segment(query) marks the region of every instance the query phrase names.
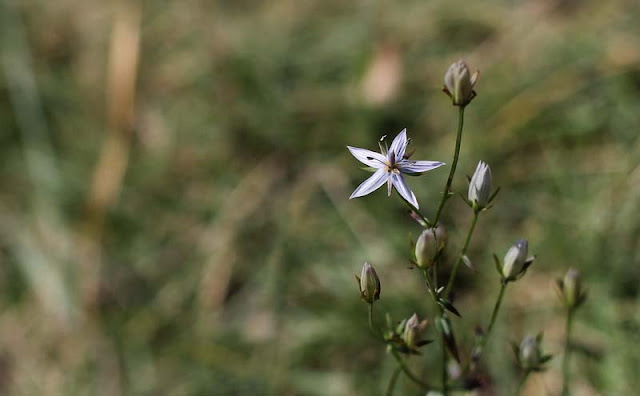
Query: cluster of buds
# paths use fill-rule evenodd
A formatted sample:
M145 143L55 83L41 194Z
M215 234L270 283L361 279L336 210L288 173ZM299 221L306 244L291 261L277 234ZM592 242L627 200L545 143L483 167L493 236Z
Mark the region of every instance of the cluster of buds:
M365 262L362 268L361 275L359 278L356 274L355 277L357 281L362 299L369 304L373 304L374 301L380 299L381 286L380 281L374 268L369 263Z
M419 348L432 342L431 340L422 339L422 336L427 326L428 322L426 319L421 321L415 312L409 319L404 319L395 326L393 325L389 316L387 316L387 323L388 329L385 335L385 340L391 348L406 354L420 354Z
M480 160L473 175L470 180L467 198L467 203L474 211L476 213L490 208L493 201L499 191L499 188L492 192L492 176L490 167L484 162Z
M544 364L548 362L553 356L549 354L543 354L541 350L541 345L543 334L541 333L536 336L526 335L519 345L512 343L512 348L519 367L525 372L542 371L545 369Z
M496 255L494 258L496 265L496 267L502 278L503 283L505 283L519 279L524 275L529 267L535 259L535 256L527 257L528 253L528 243L526 240L520 239L512 246L510 248L505 255L502 264Z
M568 309L573 310L583 304L586 299L587 295L586 291L583 290L582 285L580 272L574 268L570 268L565 275L563 279L557 279L556 282L557 290L562 301Z
M452 100L453 105L463 107L470 103L472 99L476 96L476 92L473 89L477 81L479 75L479 71L477 71L471 75L466 63L462 60L459 60L450 66L444 77L444 82L445 84L443 90Z
M417 241L415 247L415 264L420 268L430 268L436 261L439 256L446 246L448 239L448 234L445 228L441 224L436 227L424 229Z

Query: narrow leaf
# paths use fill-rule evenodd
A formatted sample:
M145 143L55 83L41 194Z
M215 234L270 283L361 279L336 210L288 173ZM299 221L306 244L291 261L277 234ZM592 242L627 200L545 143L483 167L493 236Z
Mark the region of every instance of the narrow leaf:
M463 255L462 258L463 261L466 266L473 271L475 271L476 270L471 261L467 255Z
M503 277L504 277L503 273L502 272L502 268L501 263L499 259L496 254L493 254L494 261L496 266L496 268L499 274Z
M461 316L457 309L448 301L444 299L440 298L439 299L439 304L449 311L456 315L456 316L461 317Z

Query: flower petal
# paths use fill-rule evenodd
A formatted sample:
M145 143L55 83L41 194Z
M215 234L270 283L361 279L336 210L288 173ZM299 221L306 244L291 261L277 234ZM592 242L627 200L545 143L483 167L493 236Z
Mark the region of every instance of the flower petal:
M407 147L408 141L406 134L406 127L395 137L390 147L389 152L394 152L396 161L400 161L404 156L406 147Z
M364 164L377 169L384 167L387 160L385 156L379 153L371 151L366 149L349 146L347 146L352 155L357 159Z
M437 161L418 161L405 160L398 162L398 166L403 173L413 174L418 173L423 173L428 171L439 167L445 165L445 163Z
M394 186L400 195L417 209L419 208L417 200L414 194L407 185L402 174L392 173L391 178Z
M389 177L388 172L384 169L380 169L367 179L357 187L351 195L350 198L351 199L369 194L377 189L385 183Z

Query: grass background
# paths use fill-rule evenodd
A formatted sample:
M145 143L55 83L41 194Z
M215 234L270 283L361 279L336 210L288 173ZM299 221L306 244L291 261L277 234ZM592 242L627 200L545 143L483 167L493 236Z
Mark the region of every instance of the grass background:
M72 1L3 1L1 6L0 143L0 393L11 395L381 395L395 365L366 330L366 305L360 301L353 277L366 259L377 268L383 287L377 314L390 310L396 318L429 314L429 304L418 274L406 269L410 233L416 237L420 228L406 216L402 204L380 192L350 202L347 197L365 176L344 146L374 147L378 137L408 128L418 159L450 161L455 138L456 111L440 91L447 66L460 57L481 71L477 97L467 110L465 134L454 190L465 192L466 180L480 158L491 165L495 183L503 188L495 208L481 217L469 254L478 272L460 271L457 305L464 317L454 323L464 354L472 341L471 326L486 323L499 285L490 254L502 255L520 235L539 258L524 279L510 287L487 358L488 394L509 394L516 377L507 341L545 330L545 350L558 354L547 372L530 379L525 394L558 394L563 317L551 285L570 265L582 270L591 296L574 323L581 350L571 362L575 395L631 395L640 385L639 235L640 81L640 5L633 0L593 1L558 0L469 2L460 0L350 1ZM409 181L426 213L432 215L448 172L446 167ZM450 200L443 217L450 234L450 258L462 244L471 215L458 198ZM436 378L438 353L433 345L409 364L427 378ZM419 395L420 391L402 377L396 394Z

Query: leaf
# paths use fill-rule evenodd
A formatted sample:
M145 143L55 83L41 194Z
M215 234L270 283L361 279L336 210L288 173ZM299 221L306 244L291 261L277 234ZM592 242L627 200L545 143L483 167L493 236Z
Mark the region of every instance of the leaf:
M456 343L452 328L449 319L446 317L441 317L440 320L440 328L441 326L444 341L447 348L450 353L456 360L459 364L461 362Z
M415 344L419 347L423 347L421 346L427 345L433 342L435 340L422 340L420 341L419 341Z
M449 311L456 315L456 316L461 317L461 316L457 309L448 301L444 299L440 298L438 300L439 304Z
M551 360L553 357L553 355L549 354L550 355L545 355L540 358L540 364L544 364Z
M492 203L494 199L495 199L499 192L501 188L502 187L498 187L490 197L488 201L488 203Z
M501 277L505 277L504 276L502 272L502 266L500 261L496 254L493 254L494 261L496 266L496 268L498 272L501 276Z
M510 341L510 345L515 357L518 362L518 364L520 363L519 352L519 347L517 343L512 341L511 343Z
M475 272L475 270L476 270L468 256L466 254L462 256L462 259L465 265L470 269Z
M473 208L473 204L461 193L459 192L458 194L463 201L471 208Z

